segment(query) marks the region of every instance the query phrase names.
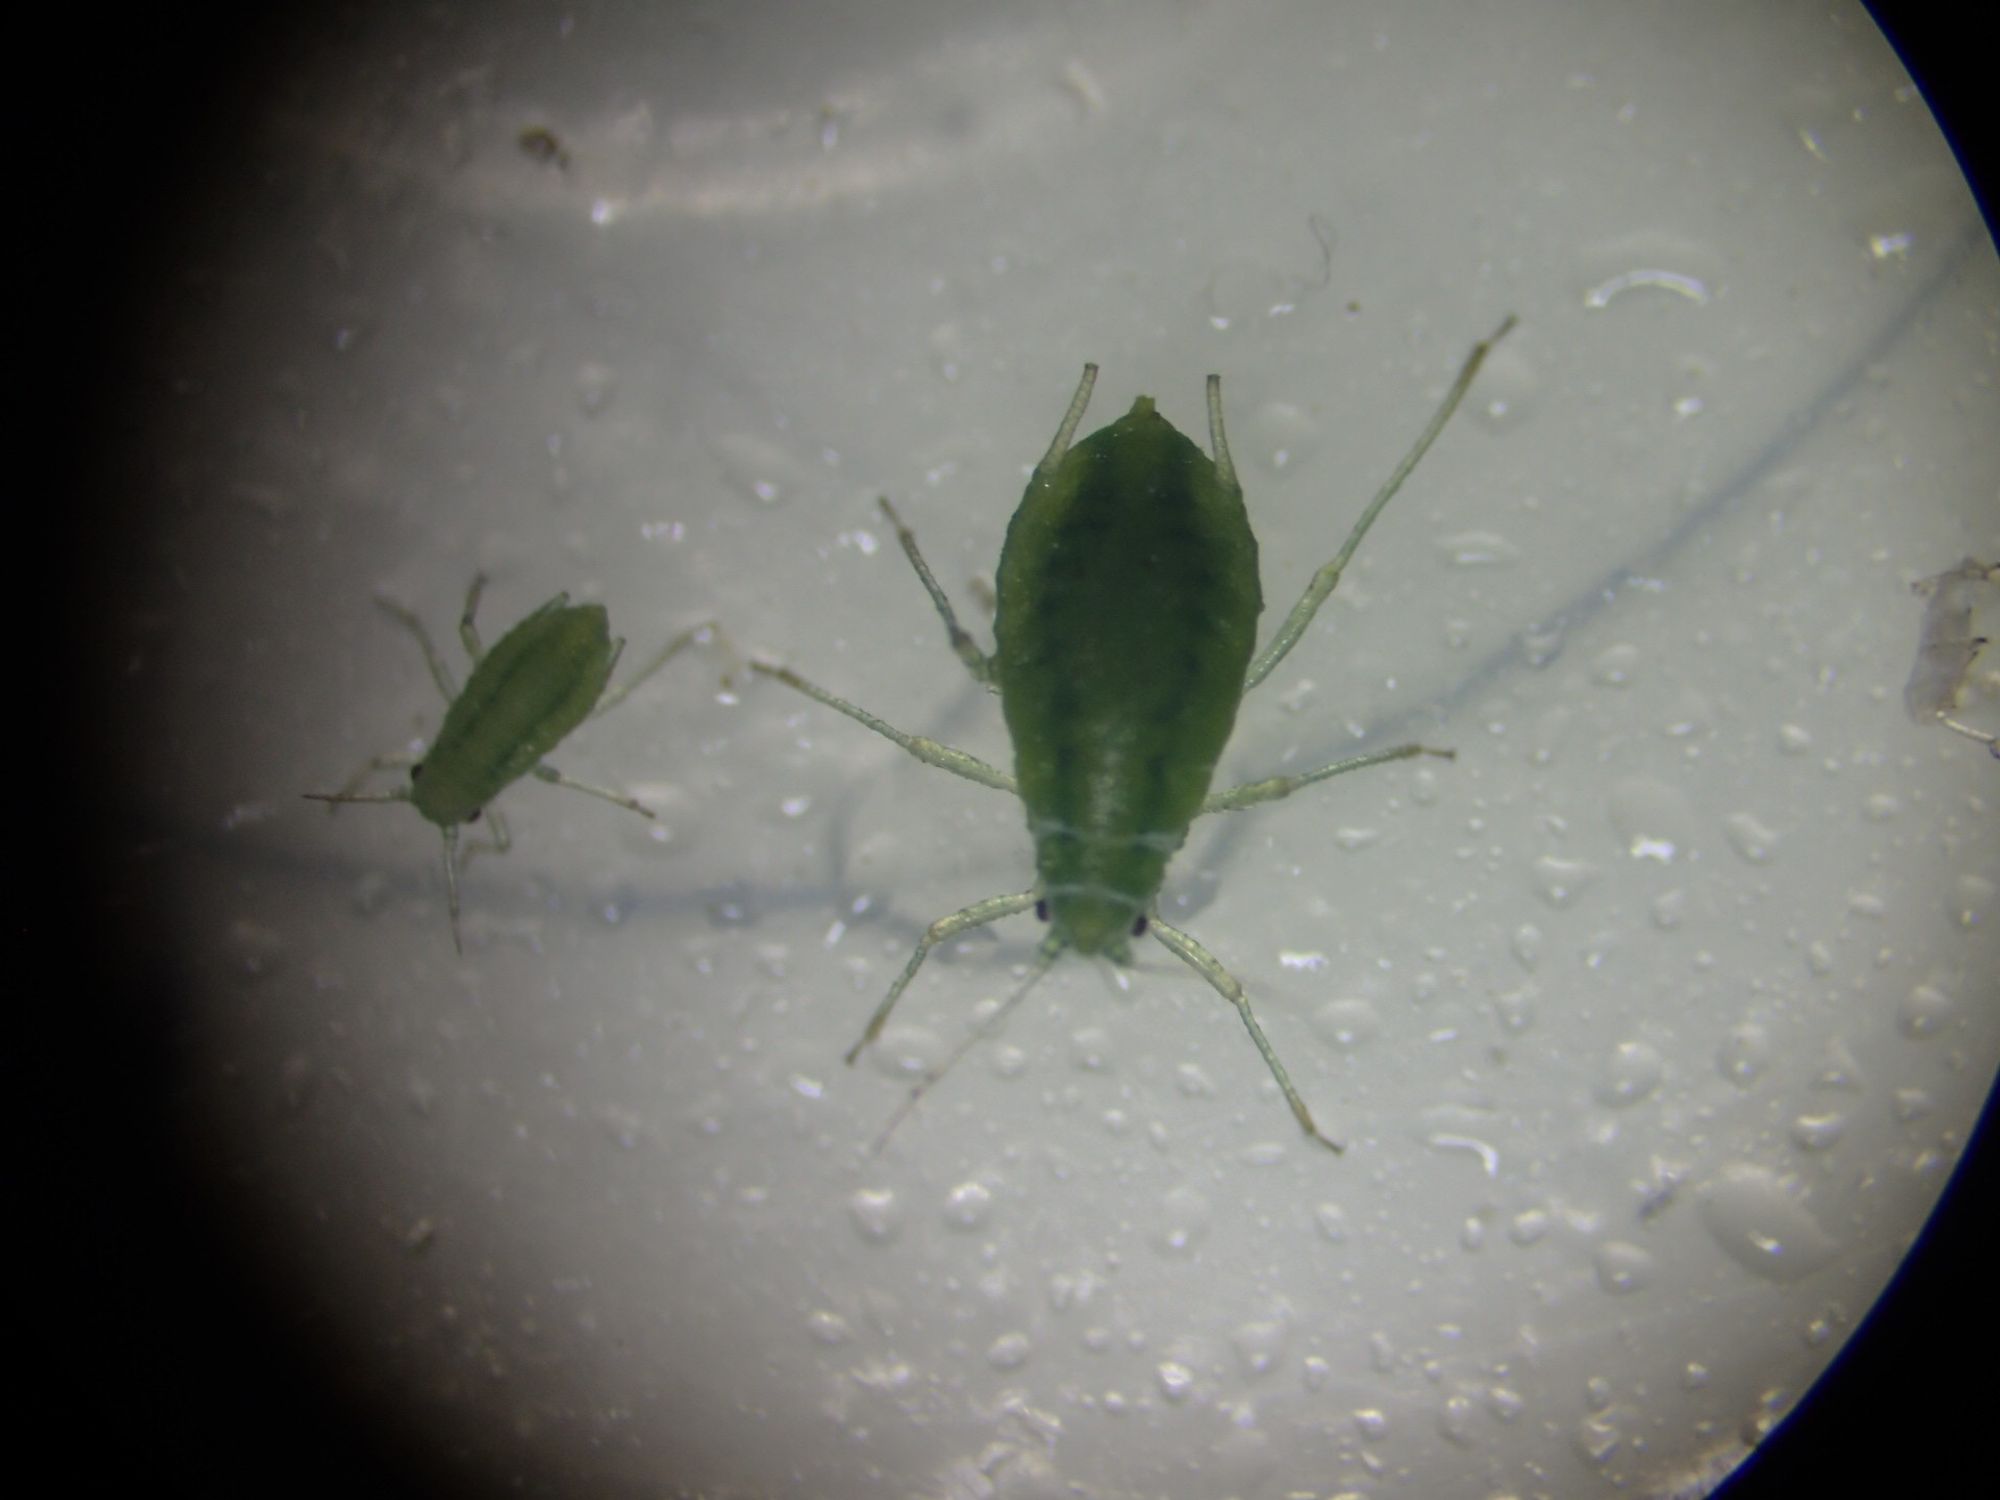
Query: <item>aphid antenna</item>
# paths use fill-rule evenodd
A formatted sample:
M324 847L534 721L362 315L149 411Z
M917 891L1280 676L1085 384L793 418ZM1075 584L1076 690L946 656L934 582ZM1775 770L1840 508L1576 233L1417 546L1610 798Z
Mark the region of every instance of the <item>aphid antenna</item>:
M870 1147L869 1156L879 1155L892 1134L913 1111L926 1092L941 1080L974 1046L996 1034L1006 1019L1048 972L1066 948L1066 944L1052 934L1043 940L1027 975L1006 1002L984 1022L973 1029L941 1064L929 1072L912 1088L908 1097L887 1122Z

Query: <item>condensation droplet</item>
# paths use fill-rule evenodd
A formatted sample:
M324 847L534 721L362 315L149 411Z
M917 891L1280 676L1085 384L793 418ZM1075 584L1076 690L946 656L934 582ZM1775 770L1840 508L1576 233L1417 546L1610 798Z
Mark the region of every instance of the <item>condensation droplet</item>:
M986 1357L989 1365L998 1370L1013 1370L1026 1363L1032 1352L1031 1342L1025 1334L1018 1332L1009 1332L996 1339L988 1349Z
M1639 660L1638 648L1629 644L1619 644L1606 649L1595 658L1591 666L1591 680L1600 686L1621 688L1630 685Z
M901 1227L902 1213L895 1192L889 1189L860 1189L851 1195L849 1202L850 1219L863 1239L873 1243L886 1243L895 1237Z
M1194 1389L1194 1374L1187 1366L1173 1361L1166 1361L1156 1366L1156 1377L1162 1394L1169 1402L1177 1404L1187 1399Z
M1181 1254L1190 1251L1207 1236L1211 1219L1211 1207L1206 1197L1191 1187L1179 1186L1168 1191L1161 1199L1161 1221L1154 1238L1155 1246L1166 1253Z
M1826 1265L1834 1256L1837 1247L1800 1200L1768 1169L1746 1163L1732 1164L1702 1191L1702 1217L1710 1234L1725 1253L1753 1274L1778 1283L1795 1281Z
M819 1343L831 1346L847 1342L851 1336L851 1330L846 1320L836 1313L828 1310L818 1310L809 1315L808 1328L811 1336Z
M1934 985L1926 983L1915 986L1899 1004L1897 1015L1898 1030L1906 1038L1916 1040L1933 1036L1952 1019L1956 1007L1953 998Z
M1315 1034L1326 1043L1343 1051L1353 1051L1371 1041L1379 1034L1382 1024L1375 1007L1365 1000L1350 998L1328 1001L1314 1012L1312 1023Z
M1538 964L1544 950L1544 936L1540 928L1531 923L1525 923L1516 928L1511 941L1512 952L1523 968L1532 972Z
M1664 1059L1657 1049L1643 1042L1624 1042L1614 1048L1606 1063L1596 1091L1599 1102L1616 1107L1628 1106L1646 1098L1656 1090L1663 1079L1665 1066Z
M1599 872L1595 866L1586 861L1547 855L1536 858L1532 867L1536 893L1552 908L1562 910L1571 907L1598 878Z
M1645 1289L1651 1282L1655 1263L1652 1255L1638 1246L1624 1241L1609 1241L1598 1246L1594 1256L1594 1268L1599 1285L1605 1291L1618 1296Z
M1344 1212L1337 1204L1323 1201L1314 1211L1314 1217L1323 1236L1330 1242L1341 1243L1345 1241L1347 1233Z
M1740 1087L1748 1087L1764 1074L1772 1061L1773 1047L1766 1028L1754 1023L1743 1023L1733 1028L1717 1048L1716 1059L1718 1070L1724 1078Z
M1239 1362L1246 1376L1253 1378L1269 1374L1282 1360L1288 1333L1285 1323L1280 1320L1261 1320L1241 1325L1235 1332L1232 1340Z
M944 1211L945 1221L954 1228L971 1229L982 1225L989 1217L993 1201L993 1194L987 1186L977 1181L968 1181L955 1186L947 1196Z
M1748 812L1740 812L1725 818L1724 829L1727 839L1740 857L1750 864L1768 864L1775 856L1779 835Z

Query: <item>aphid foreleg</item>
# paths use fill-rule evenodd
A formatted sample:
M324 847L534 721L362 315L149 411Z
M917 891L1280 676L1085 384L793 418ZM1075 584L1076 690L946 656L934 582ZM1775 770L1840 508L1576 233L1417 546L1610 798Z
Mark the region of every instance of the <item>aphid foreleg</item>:
M982 652L970 634L961 627L949 600L922 556L914 535L885 496L879 498L879 506L896 531L900 545L917 573L946 627L949 644L975 680L995 691L997 687L993 658Z
M476 573L470 585L461 613L459 624L459 633L462 644L472 662L476 665L484 655L484 649L478 633L475 621L477 607L487 580L483 573Z
M458 688L448 668L439 654L425 626L415 613L397 602L378 595L375 600L378 607L395 619L414 636L423 652L429 670L441 694L448 704L458 697Z
M1245 693L1266 678L1298 641L1326 599L1335 591L1342 573L1372 525L1435 441L1465 396L1492 347L1514 327L1517 320L1510 314L1491 335L1472 349L1444 399L1421 434L1362 513L1335 557L1320 568L1269 644L1253 660L1245 677Z
M1340 760L1301 774L1274 777L1242 784L1210 795L1201 806L1200 814L1243 809L1284 798L1304 787L1346 772L1422 755L1453 759L1456 751L1406 744Z
M861 1052L878 1038L896 1004L933 947L969 929L987 924L1034 907L1039 897L1039 889L1031 889L1017 894L988 898L932 923L920 938L910 959L871 1018L862 1036L845 1055L846 1064L853 1065Z
M1015 778L977 757L923 736L908 735L855 705L802 678L787 668L752 660L751 670L776 680L853 719L895 743L920 760L973 781L1009 793L1016 792Z
M732 642L716 620L706 620L679 633L622 685L607 689L589 716L593 720L606 714L687 647L698 641L716 645L731 664L741 661ZM731 670L726 666L722 680L725 687L731 684Z
M1338 1154L1344 1149L1318 1130L1304 1101L1291 1082L1256 1019L1242 985L1195 939L1161 919L1156 906L1149 919L1148 930L1161 942L1203 977L1222 997L1234 1005L1300 1125L1309 1137Z

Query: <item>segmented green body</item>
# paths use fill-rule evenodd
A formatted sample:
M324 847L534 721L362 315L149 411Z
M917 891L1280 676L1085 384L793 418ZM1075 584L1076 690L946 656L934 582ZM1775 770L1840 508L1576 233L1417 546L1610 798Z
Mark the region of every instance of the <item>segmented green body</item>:
M997 578L995 678L1014 749L1019 793L1025 805L1052 942L1121 961L1206 795L1241 701L1261 603L1257 549L1238 484L1141 396L1124 418L1074 443L1051 472L1037 471L1008 529Z
M571 605L559 595L523 619L479 659L462 691L453 701L425 760L412 771L411 800L423 817L446 829L470 820L508 785L535 770L545 756L590 714L604 695L618 648L609 635L607 610L599 604Z

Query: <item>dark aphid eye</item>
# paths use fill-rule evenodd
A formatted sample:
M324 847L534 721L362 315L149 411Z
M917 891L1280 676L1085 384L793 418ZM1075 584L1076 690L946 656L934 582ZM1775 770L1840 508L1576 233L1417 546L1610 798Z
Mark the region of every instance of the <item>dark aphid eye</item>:
M1045 898L1036 900L1035 913L1039 921L1047 922L1050 917L1048 902Z
M1148 917L1142 913L1135 918L1131 931L1131 936L1138 937L1145 935L1148 929Z
M475 809L464 821L467 823L475 823L479 820L483 813L483 809Z
M409 773L410 778L413 783L419 779L424 769L424 763L419 762L412 765Z

